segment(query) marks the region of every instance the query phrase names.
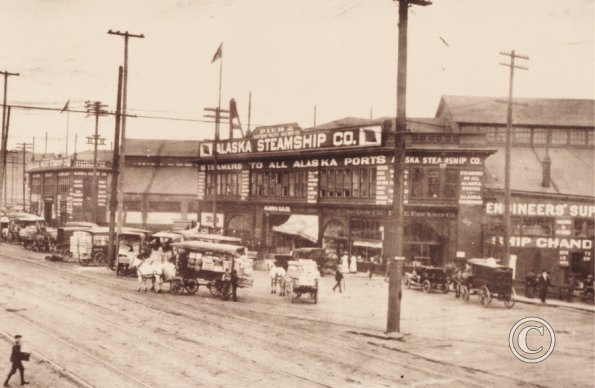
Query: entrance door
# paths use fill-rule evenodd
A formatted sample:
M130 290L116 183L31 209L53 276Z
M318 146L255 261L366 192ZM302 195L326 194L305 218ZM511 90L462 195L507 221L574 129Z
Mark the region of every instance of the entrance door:
M48 225L52 222L53 206L53 199L49 198L46 198L44 202L44 218L46 222Z
M404 255L407 259L412 260L416 257L431 257L431 265L442 265L444 262L444 257L447 240L442 236L429 224L421 222L415 222L406 226L404 232L404 240L403 251Z

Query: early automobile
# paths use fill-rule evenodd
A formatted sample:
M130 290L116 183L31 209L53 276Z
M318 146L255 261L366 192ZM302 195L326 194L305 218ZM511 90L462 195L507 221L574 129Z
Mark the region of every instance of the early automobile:
M513 273L511 268L498 264L496 260L492 258L475 258L467 261L471 268L471 275L464 284L461 285L461 297L463 301L468 302L470 293L477 292L481 305L485 307L489 306L493 298L502 301L507 308L511 308L514 306L516 293L513 287Z
M413 286L421 287L421 288L424 293L428 293L433 289L439 290L446 294L449 290L449 278L445 268L430 265L430 258L422 257L417 257L412 262L406 263L403 267L403 278L402 282L404 287L409 288Z

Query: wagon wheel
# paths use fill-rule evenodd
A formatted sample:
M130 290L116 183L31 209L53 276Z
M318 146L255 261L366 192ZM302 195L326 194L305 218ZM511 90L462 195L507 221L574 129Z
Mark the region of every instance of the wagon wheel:
M229 283L226 282L226 283L222 285L221 290L221 299L225 301L229 300L229 299L231 295L231 291Z
M488 288L484 284L479 290L479 294L480 302L483 307L488 307L491 302L492 298L491 294Z
M198 290L199 288L199 284L197 279L193 278L189 278L184 280L184 287L189 294L195 294Z
M467 286L463 285L460 286L460 290L461 300L464 302L468 302L469 300L469 289Z
M183 286L181 281L177 279L175 279L171 281L170 286L170 292L175 295L177 295L181 294L184 287Z
M210 294L216 297L220 297L221 295L220 289L218 287L216 283L212 282L210 282L207 286L208 290L209 289Z
M515 305L516 292L515 292L514 288L511 288L511 291L509 296L508 296L504 299L504 303L505 307L510 309L511 308Z
M448 282L446 282L442 284L442 290L443 294L447 294L449 291L450 286Z
M422 289L424 293L428 293L431 291L432 285L430 281L430 280L427 279L423 281L422 285Z
M79 263L83 266L88 266L91 261L91 260L87 258L85 259L81 257L79 259Z
M404 277L406 278L403 278L402 282L403 286L407 289L410 289L411 285L411 281L408 277Z
M105 264L106 260L106 254L103 252L98 252L94 255L93 260L95 262L93 263L102 265Z

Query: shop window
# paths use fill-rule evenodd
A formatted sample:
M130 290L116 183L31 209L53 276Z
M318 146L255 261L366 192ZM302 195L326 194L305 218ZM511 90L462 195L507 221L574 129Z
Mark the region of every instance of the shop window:
M93 179L90 177L87 177L83 178L83 196L90 199L92 197L93 189Z
M382 240L381 225L379 221L363 219L352 219L350 224L350 228L352 240L353 239Z
M586 143L586 131L582 130L573 130L569 131L569 144L574 145L585 145Z
M531 142L531 133L529 128L513 128L512 133L512 140L513 144L521 145L526 144L530 144Z
M568 144L568 132L565 130L553 130L551 134L551 144L554 145L564 145Z
M459 170L451 168L442 169L417 167L410 169L410 192L412 198L455 199L458 197L459 183Z
M44 177L44 195L52 195L56 193L56 176L53 174L46 174Z
M573 227L574 236L581 238L593 238L595 235L595 221L592 219L582 219L578 218L574 220Z
M594 145L594 132L593 130L589 130L588 132L587 130L587 145Z
M546 145L547 143L547 134L548 134L547 130L543 129L533 129L532 142L533 145Z
M554 218L527 217L522 219L521 231L521 235L526 236L549 236L553 235L554 226L553 228Z
M376 168L367 168L339 169L328 170L322 172L320 182L320 197L326 197L351 198L373 198L376 193L375 189L376 183Z

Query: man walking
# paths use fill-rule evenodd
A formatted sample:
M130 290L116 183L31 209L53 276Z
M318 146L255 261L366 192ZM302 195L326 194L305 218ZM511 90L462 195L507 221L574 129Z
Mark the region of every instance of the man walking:
M342 288L341 283L343 279L343 275L341 271L341 266L337 266L336 272L335 273L335 277L336 283L334 287L333 288L334 293L337 287L339 288L339 292L342 293Z
M20 372L21 381L21 385L30 384L24 378L24 367L22 361L28 361L28 353L21 353L21 335L15 335L15 342L12 348L12 352L10 358L12 365L11 369L4 383L3 387L10 387L9 382L10 378L18 371Z
M239 281L237 272L234 268L231 273L231 282L232 298L234 302L238 302L237 295L238 281Z
M551 281L549 273L544 269L543 269L541 274L538 279L538 283L539 295L542 302L543 303L547 302L546 301L548 289L551 283Z

